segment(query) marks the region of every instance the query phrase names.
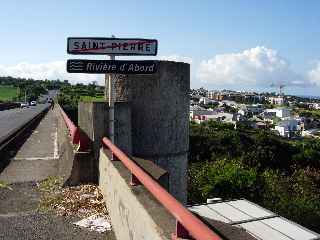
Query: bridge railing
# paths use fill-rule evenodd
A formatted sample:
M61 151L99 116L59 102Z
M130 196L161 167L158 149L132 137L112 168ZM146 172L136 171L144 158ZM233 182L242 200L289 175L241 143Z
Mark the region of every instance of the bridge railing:
M87 137L82 134L81 133L79 127L77 127L67 115L64 111L60 105L60 111L66 125L68 129L70 138L71 138L72 143L79 146L78 149L78 151L84 151L88 150L89 146L89 141Z
M172 239L178 239L183 238L201 240L221 240L220 236L214 232L198 218L194 215L180 203L170 194L158 183L116 146L107 138L105 137L101 140L104 146L111 151L112 155L112 160L120 160L126 167L131 173L131 185L143 184L146 189L175 217L176 221L176 232L172 234Z

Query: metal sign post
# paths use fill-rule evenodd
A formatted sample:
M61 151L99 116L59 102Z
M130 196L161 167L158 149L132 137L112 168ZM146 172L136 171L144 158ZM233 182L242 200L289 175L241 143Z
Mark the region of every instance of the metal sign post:
M69 54L82 55L109 55L111 60L98 60L72 59L67 61L67 72L72 73L98 73L105 74L105 101L108 101L109 111L109 136L112 142L114 142L114 104L115 100L114 91L114 81L119 75L117 74L154 74L157 70L157 62L148 60L144 61L131 61L115 60L115 55L122 55L131 56L135 55L144 56L153 56L157 55L158 41L154 39L130 38L115 38L113 35L111 38L79 37L71 37L67 39L67 51ZM107 85L108 87L108 93L107 90Z
M109 74L109 82L108 80L109 88L109 102L108 100L109 106L109 135L110 139L114 144L114 95L113 97L114 89L114 85L113 78L116 76L113 74ZM115 60L115 56L114 55L110 55L110 60Z

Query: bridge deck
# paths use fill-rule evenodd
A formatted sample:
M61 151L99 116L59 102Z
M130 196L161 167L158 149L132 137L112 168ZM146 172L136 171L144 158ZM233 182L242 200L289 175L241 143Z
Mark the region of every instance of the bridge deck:
M68 239L88 240L93 239L100 240L105 239L116 240L113 231L103 234L83 229L73 225L72 222L80 220L76 217L62 217L50 212L39 212L38 208L41 196L36 183L50 176L55 176L58 172L58 158L59 156L57 142L57 119L60 115L56 107L53 112L50 110L36 127L30 130L21 143L17 145L15 151L14 149L9 153L10 157L10 163L0 174L0 180L10 184L10 189L0 187L0 239L14 240L19 239L34 239L38 240L53 239ZM18 109L11 113L22 112Z
M32 130L31 134L23 144L17 150L10 153L12 157L10 163L0 175L0 180L10 183L33 181L38 181L57 174L58 153L57 142L57 112L50 110L35 129Z

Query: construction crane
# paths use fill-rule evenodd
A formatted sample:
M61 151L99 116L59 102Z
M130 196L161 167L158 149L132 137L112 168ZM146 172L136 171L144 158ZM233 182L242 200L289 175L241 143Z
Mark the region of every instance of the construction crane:
M272 87L278 87L279 89L279 95L281 96L283 93L283 91L282 91L286 85L282 84L275 84L273 83L269 86Z

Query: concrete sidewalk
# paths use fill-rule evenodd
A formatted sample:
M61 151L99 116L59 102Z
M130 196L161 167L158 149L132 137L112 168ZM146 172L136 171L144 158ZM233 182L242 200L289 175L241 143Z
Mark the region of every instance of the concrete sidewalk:
M43 213L38 211L38 205L41 197L37 187L36 182L14 183L10 185L13 190L0 188L0 240L53 240L57 239L62 240L69 240L73 239L82 240L115 240L114 233L110 231L103 233L92 232L86 229L83 229L72 224L74 222L80 220L75 217L67 217L57 216L52 213Z
M45 179L50 176L56 176L58 172L59 157L57 137L57 121L60 114L56 107L53 112L51 109L34 129L30 129L21 143L17 144L16 149L12 149L5 155L9 155L10 161L9 165L0 173L0 181L10 184L10 189L0 187L0 239L9 240L25 240L70 239L85 240L97 239L99 240L106 239L115 240L112 230L104 234L82 229L71 223L80 220L74 217L63 217L50 213L39 212L38 208L41 196L37 186L38 182ZM0 160L5 160L2 155Z
M12 150L10 154L10 163L0 175L0 180L11 183L42 180L50 176L57 175L59 153L58 155L57 134L57 112L49 110L49 111L44 117L35 129L31 130L31 134L18 150Z

